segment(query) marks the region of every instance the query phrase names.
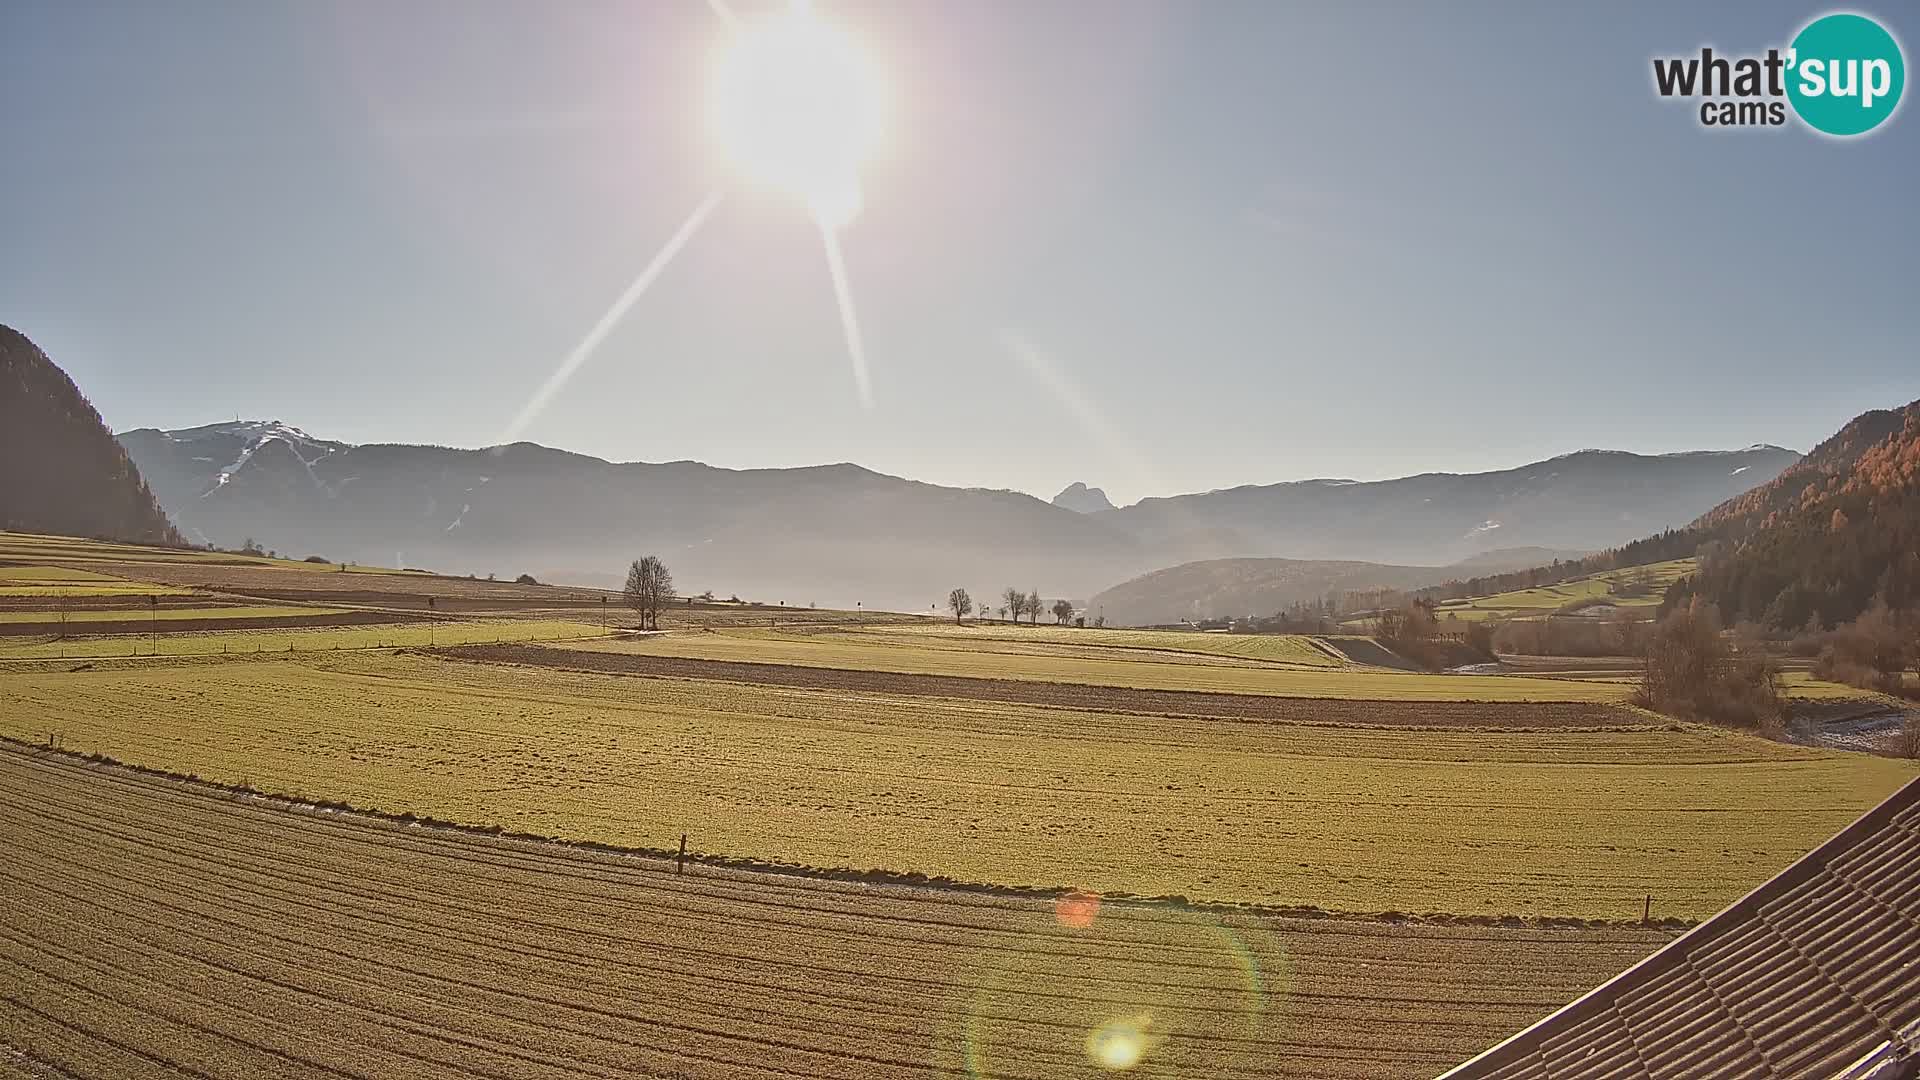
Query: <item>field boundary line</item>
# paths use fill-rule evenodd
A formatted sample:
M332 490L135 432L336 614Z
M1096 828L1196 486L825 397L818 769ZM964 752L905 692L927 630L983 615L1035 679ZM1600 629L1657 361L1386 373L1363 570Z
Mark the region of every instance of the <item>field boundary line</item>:
M0 734L0 751L31 757L48 757L75 765L159 778L208 793L245 798L296 814L322 812L427 829L670 862L677 856L674 850L569 839L505 829L497 825L479 826L407 812L397 813L359 807L343 801L307 799L121 761L109 755L56 749ZM1394 924L1559 929L1645 927L1668 930L1687 929L1698 920L1671 918L1653 921L1594 919L1572 916L1469 915L1444 912L1357 912L1332 910L1310 905L1267 905L1245 902L1195 901L1179 895L1145 896L1123 893L1102 893L1102 904L1223 915L1235 914L1304 920L1349 920ZM900 887L1045 900L1077 894L1081 890L1067 885L1044 886L967 881L913 871L808 866L735 855L687 852L686 863L768 875L887 887Z
M404 647L398 652L436 659L495 666L515 666L609 676L738 683L784 689L844 692L854 690L899 696L1003 702L1084 712L1173 717L1279 725L1381 730L1478 731L1509 733L1626 732L1681 727L1680 721L1643 712L1625 702L1568 700L1408 698L1382 699L1159 688L859 669L813 665L555 649L538 642ZM1255 709L1309 708L1317 705L1347 709L1389 707L1484 708L1503 712L1577 710L1621 716L1620 723L1568 724L1357 723L1259 714ZM1033 695L1049 691L1090 696L1167 696L1171 703L1163 709L1051 700ZM910 689L903 685L841 686L817 684L807 676L820 675L920 682L927 689ZM1178 704L1208 702L1245 707L1245 713L1178 711ZM663 670L647 671L620 666L619 661L653 662ZM752 671L779 673L787 680L740 677ZM738 675L727 674L731 669L750 669ZM508 655L492 657L486 651Z

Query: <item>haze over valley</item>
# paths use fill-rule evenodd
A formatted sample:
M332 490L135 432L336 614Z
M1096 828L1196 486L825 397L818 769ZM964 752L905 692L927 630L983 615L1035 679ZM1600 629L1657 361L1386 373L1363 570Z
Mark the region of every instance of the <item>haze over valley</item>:
M625 553L638 548L668 553L683 586L775 602L925 611L959 581L981 590L1011 581L1082 601L1140 574L1202 559L1263 558L1393 564L1301 579L1297 590L1179 606L1177 618L1248 614L1248 604L1304 598L1328 589L1433 584L1460 571L1430 569L1490 556L1508 570L1539 560L1538 550L1503 558L1501 550L1532 548L1562 553L1598 550L1687 522L1715 505L1774 477L1798 456L1777 446L1653 456L1590 449L1492 474L1429 474L1388 481L1309 480L1150 499L1115 509L1102 496L1071 488L1052 504L1015 491L939 487L844 464L736 471L691 462L617 463L527 443L478 450L333 442L278 421L241 421L180 430L134 429L118 436L177 526L194 541L236 548L248 539L284 553L466 573L533 574L540 579L614 585Z

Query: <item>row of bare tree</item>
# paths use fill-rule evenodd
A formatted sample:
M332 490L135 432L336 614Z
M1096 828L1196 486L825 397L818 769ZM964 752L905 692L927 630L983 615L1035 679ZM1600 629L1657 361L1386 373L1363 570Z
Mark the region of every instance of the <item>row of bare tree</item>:
M1024 594L1016 588L1010 586L1000 595L1003 602L998 614L1003 620L1010 616L1016 623L1023 614L1036 624L1039 614L1050 609L1058 624L1065 624L1072 619L1075 611L1073 604L1065 599L1058 599L1048 608L1036 590ZM975 602L965 588L955 588L949 594L947 607L958 622L975 611ZM991 609L983 605L979 609L983 618L991 615Z

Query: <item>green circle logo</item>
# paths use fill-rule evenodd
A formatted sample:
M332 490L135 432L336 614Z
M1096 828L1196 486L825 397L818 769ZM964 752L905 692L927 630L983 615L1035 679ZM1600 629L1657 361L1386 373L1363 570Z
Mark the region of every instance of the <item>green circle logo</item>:
M1794 110L1805 123L1824 134L1843 137L1863 134L1883 123L1896 109L1904 87L1904 58L1898 43L1877 21L1858 14L1836 12L1817 19L1800 31L1790 46L1787 94Z

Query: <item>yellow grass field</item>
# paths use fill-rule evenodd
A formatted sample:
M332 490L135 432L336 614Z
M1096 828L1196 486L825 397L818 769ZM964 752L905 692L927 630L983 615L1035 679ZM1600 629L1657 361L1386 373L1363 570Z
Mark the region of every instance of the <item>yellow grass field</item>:
M0 902L15 914L0 931L0 1074L86 1076L194 1075L218 1079L456 1076L568 1079L619 1076L769 1076L893 1080L1028 1075L1087 1080L1106 1074L1088 1059L1094 1033L1139 1031L1145 1053L1137 1074L1284 1080L1416 1080L1466 1057L1653 950L1667 934L1628 928L1558 930L1270 918L1108 904L1069 924L1050 900L803 879L701 866L675 876L671 863L299 811L122 771L0 748Z
M0 734L35 743L56 734L64 747L261 788L549 835L664 848L688 832L696 850L811 865L915 871L959 879L1348 910L1638 917L1641 896L1654 894L1656 914L1701 918L1761 881L1915 773L1913 763L1791 747L1710 728L1524 732L1337 728L1076 712L1068 709L596 675L368 653L294 661L242 660L0 673Z
M1465 621L1493 618L1541 616L1578 601L1603 601L1621 607L1657 607L1670 583L1692 572L1696 561L1690 558L1619 570L1604 571L1553 585L1446 602L1438 610L1443 620L1450 615ZM1633 595L1622 595L1615 590L1642 575L1651 583L1652 589Z
M968 623L960 626L946 620L926 620L920 625L888 626L884 632L870 631L876 638L924 647L954 647L979 650L1036 643L1046 646L1070 646L1112 654L1115 649L1178 653L1190 657L1228 657L1296 666L1325 668L1342 666L1344 662L1303 635L1259 635L1049 626L1016 626L1000 623Z
M182 588L135 581L96 572L63 566L32 564L7 564L0 555L0 600L13 597L46 599L50 608L64 598L164 595L178 595L190 591ZM10 534L0 534L0 549L5 547L4 538Z
M605 632L597 625L565 620L515 619L464 619L427 622L389 623L333 627L185 632L146 634L99 637L76 636L65 640L49 640L44 637L0 638L0 661L167 656L179 657L261 653L310 652L505 642L576 642L601 636ZM299 608L299 614L316 614L313 608ZM146 616L135 612L136 622ZM114 612L123 618L131 613Z
M149 610L143 605L134 608L80 609L65 613L66 620L76 626L76 632L85 632L78 624L89 622L151 622L164 628L166 622L209 619L274 618L338 614L346 609L319 607L279 605L235 605L215 607L168 607ZM45 610L0 610L0 623L47 623L52 618Z
M1294 667L1238 657L1135 649L1030 643L1021 648L992 635L968 638L862 630L799 632L775 628L672 633L651 637L581 642L583 649L721 660L1142 688L1397 701L1526 701L1625 702L1631 688L1615 683L1483 675L1418 674L1350 666ZM927 638L942 643L934 648L924 643Z

